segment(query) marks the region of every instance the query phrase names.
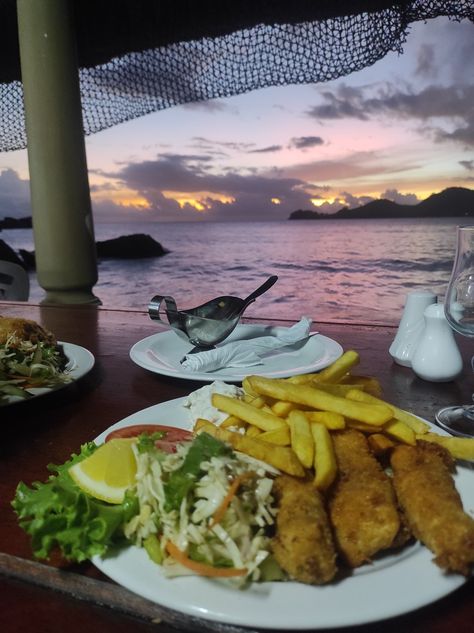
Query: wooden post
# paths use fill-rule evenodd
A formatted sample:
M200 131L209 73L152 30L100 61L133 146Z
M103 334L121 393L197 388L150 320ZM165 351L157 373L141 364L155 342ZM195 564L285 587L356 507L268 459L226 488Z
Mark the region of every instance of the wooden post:
M91 290L97 281L97 262L83 129L75 35L70 0L17 0L20 53L24 96L33 225L38 283L47 292L43 303L100 303Z

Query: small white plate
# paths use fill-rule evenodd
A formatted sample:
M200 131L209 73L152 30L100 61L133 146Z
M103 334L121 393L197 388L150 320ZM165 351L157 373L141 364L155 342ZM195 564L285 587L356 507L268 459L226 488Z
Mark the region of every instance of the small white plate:
M228 382L240 382L249 374L283 378L299 374L318 371L326 367L339 358L343 352L341 345L328 337L318 334L312 336L297 350L282 349L279 353L274 352L262 360L262 364L248 368L224 368L211 372L193 372L183 368L180 361L193 347L189 342L181 338L172 330L167 330L148 337L136 343L130 350L130 357L138 365L155 373L183 379L211 382L219 379ZM239 324L225 342L273 335L286 329L278 326L270 326Z
M75 344L63 342L58 342L63 348L65 354L69 360L66 366L65 370L74 381L82 377L92 369L95 363L95 359L92 353L87 349ZM59 383L55 388L34 388L28 389L29 393L36 397L52 392L65 387L72 382ZM0 407L6 406L10 406L31 400L31 399L24 399L16 397L12 397L8 402L0 405Z
M110 557L95 557L91 560L104 574L131 591L160 605L188 615L217 622L250 627L293 630L322 629L354 626L382 620L409 612L429 604L447 595L463 584L467 579L457 574L444 574L432 561L433 556L429 550L417 543L404 549L399 555L391 554L381 557L372 564L361 567L351 575L337 582L323 586L311 586L294 582L256 583L244 590L236 590L214 580L197 577L165 578L160 567L150 560L144 549L129 546ZM161 424L190 429L191 423L187 409L183 407L184 397L156 405L133 414L112 426L96 438L96 443L100 445L111 430L135 424ZM472 512L474 505L474 471L459 465L454 479L466 509ZM438 433L443 434L437 427L433 427Z

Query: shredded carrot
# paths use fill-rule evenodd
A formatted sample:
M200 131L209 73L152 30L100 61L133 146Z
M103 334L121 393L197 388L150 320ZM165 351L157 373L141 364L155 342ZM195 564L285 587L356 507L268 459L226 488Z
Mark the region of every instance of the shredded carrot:
M190 569L198 575L210 577L232 577L243 576L247 574L247 569L243 568L217 568L201 562L194 561L190 558L172 542L168 541L166 545L166 549L169 555L182 565Z
M242 474L238 476L233 480L227 493L223 500L219 506L215 511L212 516L208 527L212 527L217 524L221 521L226 511L232 500L236 494L241 484L247 479L254 476L254 473L250 472Z

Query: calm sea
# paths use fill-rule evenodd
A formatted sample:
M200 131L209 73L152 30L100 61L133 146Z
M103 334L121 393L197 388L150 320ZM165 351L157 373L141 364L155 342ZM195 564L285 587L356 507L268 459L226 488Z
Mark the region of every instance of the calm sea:
M95 224L96 239L101 240L136 233L148 233L171 252L162 258L134 260L106 260L99 262L99 280L94 291L105 307L130 307L145 309L153 294L172 294L180 309L194 307L218 295L230 294L244 297L272 274L280 276L277 284L248 308L246 315L267 318L298 319L304 315L320 321L398 324L407 292L428 288L442 299L448 282L454 254L457 225L465 223L462 218L440 220L370 220L297 221L257 223ZM1 231L0 237L16 250L23 248L33 250L32 230ZM31 300L42 300L44 293L31 273Z

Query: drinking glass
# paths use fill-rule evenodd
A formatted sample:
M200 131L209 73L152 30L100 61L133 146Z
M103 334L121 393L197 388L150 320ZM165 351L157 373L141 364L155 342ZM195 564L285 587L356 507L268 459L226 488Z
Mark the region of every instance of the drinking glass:
M457 241L455 258L447 290L445 302L445 311L446 317L451 327L460 334L467 337L474 337L474 226L458 226L457 231ZM474 404L466 404L447 407L439 411L436 416L436 420L441 427L455 435L473 437L474 433ZM470 362L474 372L474 356Z

